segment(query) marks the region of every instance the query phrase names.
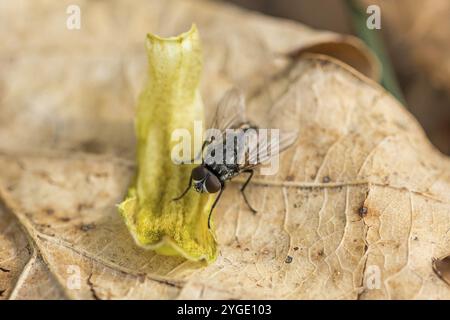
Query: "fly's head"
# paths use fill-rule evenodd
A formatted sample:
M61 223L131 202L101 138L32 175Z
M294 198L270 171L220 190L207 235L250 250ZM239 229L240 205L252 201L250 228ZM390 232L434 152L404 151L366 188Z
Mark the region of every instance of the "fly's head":
M193 186L195 190L200 193L214 193L218 192L221 188L221 183L219 179L203 165L200 165L192 170L192 174Z

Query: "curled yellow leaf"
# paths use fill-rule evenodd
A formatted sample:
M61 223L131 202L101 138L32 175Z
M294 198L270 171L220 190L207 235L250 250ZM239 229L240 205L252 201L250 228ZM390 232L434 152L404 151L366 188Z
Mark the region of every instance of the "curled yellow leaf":
M160 254L171 255L180 255L191 260L204 260L208 262L214 261L217 254L215 238L207 223L208 216L213 198L192 191L178 201L171 201L186 188L193 165L176 165L171 158L171 151L176 142L171 140L174 129L187 129L194 137L194 122L203 120L203 106L199 92L199 88L202 66L201 46L198 31L194 24L189 31L176 37L164 38L149 34L147 38L148 66L148 82L138 101L136 123L138 169L136 178L129 190L127 197L119 206L119 210L136 242L140 246L155 250Z

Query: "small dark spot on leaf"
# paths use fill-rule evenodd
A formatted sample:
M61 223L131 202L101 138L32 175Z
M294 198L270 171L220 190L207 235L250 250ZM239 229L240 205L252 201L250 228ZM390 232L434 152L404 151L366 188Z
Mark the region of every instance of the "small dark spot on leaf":
M85 224L81 225L80 229L83 231L87 232L88 231L95 228L95 224L91 223L92 224Z
M364 206L360 207L360 209L359 207L358 212L361 217L365 217L366 216L368 212L368 208Z
M324 255L324 250L322 249L319 251L318 251L317 255L321 257Z
M63 217L59 219L63 222L69 222L70 220L71 219L67 217Z
M5 273L10 272L10 270L2 267L0 267L0 271L5 272Z
M291 256L287 256L285 260L285 263L289 264L292 263L293 259L293 257Z
M6 290L0 289L0 297L3 296L3 295Z
M323 183L329 183L331 180L332 179L328 176L323 177L323 181L322 179Z
M416 237L415 235L413 238L414 241L417 241L418 239L417 235Z
M108 172L96 172L95 174L94 172L94 176L99 178L103 178L108 177Z
M146 275L144 274L139 274L138 276L138 280L140 283L144 283L145 281Z
M244 251L249 251L251 249L248 248L244 248Z
M93 204L81 203L79 204L78 204L77 208L78 212L80 212L86 209L91 209L93 206Z
M300 248L298 247L294 247L293 250L296 251Z
M98 141L94 139L90 140L88 140L81 143L80 145L80 149L86 152L91 153L100 153L102 152L104 148L101 142Z

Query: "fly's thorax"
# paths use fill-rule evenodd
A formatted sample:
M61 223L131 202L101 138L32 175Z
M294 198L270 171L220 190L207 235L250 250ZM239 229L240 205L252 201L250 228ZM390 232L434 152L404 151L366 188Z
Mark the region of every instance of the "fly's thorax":
M248 148L248 137L245 135L248 129L244 129L232 130L230 129L225 132L221 139L214 141L207 146L205 155L204 156L204 162L208 165L220 164L229 165L241 165L245 164L245 159L246 151Z
M208 165L209 170L218 177L220 181L224 182L239 174L240 168L239 170L239 165L235 164L231 164L227 165L228 164L222 164L214 163L210 165Z

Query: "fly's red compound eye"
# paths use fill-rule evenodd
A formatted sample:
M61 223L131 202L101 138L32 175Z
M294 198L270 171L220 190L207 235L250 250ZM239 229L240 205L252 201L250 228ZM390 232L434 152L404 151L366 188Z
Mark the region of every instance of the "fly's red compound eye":
M198 166L192 170L192 177L193 181L197 181L195 182L201 181L205 179L208 172L206 168L202 166Z
M206 190L206 192L210 193L214 193L218 192L221 188L221 184L219 180L215 175L212 174L208 176L205 182L204 186Z

